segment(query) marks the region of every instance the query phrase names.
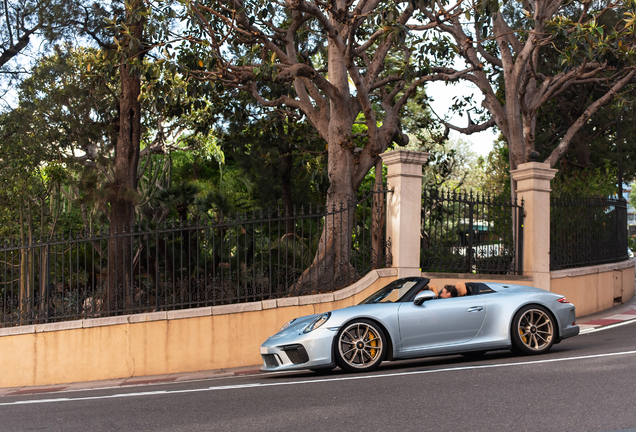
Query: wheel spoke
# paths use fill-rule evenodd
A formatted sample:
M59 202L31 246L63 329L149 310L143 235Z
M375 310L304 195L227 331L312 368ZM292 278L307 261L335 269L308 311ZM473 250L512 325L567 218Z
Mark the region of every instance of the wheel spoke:
M374 358L371 355L367 350L362 350L363 358L365 354L371 362Z
M349 350L343 353L343 355L346 355L352 351L356 350L357 348L354 347Z
M367 337L369 330L369 328L367 327L365 327L365 330L363 334L359 339L363 341L365 341L363 340Z

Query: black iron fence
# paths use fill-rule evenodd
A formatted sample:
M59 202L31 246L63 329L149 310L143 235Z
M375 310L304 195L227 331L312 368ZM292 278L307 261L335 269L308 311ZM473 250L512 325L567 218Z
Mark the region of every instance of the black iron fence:
M13 241L0 244L0 327L146 312L172 310L327 292L349 284L372 269L383 267L390 262L390 240L383 240L385 217L384 206L386 191L376 191L355 204L294 210L291 215L267 211L249 212L203 220L163 223L152 226L137 226L128 231L96 232L81 231L23 244Z
M557 270L595 265L620 261L628 259L627 254L628 243L627 236L627 205L625 199L601 198L581 198L552 196L551 200L550 227L550 270Z
M522 274L523 226L523 201L519 204L508 197L492 197L470 192L448 192L432 189L423 191L422 207L421 270L427 272L445 272L495 274Z

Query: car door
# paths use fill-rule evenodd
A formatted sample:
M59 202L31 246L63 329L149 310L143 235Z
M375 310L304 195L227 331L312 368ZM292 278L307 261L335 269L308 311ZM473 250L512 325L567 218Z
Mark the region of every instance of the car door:
M486 303L479 295L430 300L417 307L413 302L401 303L398 313L401 343L402 350L406 351L438 346L464 343L473 339L480 329L486 315Z

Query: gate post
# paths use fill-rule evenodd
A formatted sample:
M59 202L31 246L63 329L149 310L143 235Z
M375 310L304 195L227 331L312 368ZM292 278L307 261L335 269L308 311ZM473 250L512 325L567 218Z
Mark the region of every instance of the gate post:
M386 235L391 241L392 267L398 270L398 277L421 276L420 263L421 209L422 167L427 161L431 153L410 151L399 149L379 155L387 168L387 179L388 189L393 191L387 197L387 222Z
M550 290L550 184L550 182L558 171L543 163L535 162L520 164L516 170L511 171L511 176L516 182L517 200L524 199L524 209L525 217L523 223L523 273L533 277L533 285L539 288Z

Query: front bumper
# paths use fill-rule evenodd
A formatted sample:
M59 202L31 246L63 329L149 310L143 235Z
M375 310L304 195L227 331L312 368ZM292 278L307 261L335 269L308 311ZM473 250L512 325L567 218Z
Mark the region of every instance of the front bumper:
M296 370L314 368L328 367L333 365L332 350L332 343L338 329L320 328L308 333L302 333L291 335L286 335L282 337L277 334L271 337L261 345L260 350L264 363L260 370L269 372L278 371Z

